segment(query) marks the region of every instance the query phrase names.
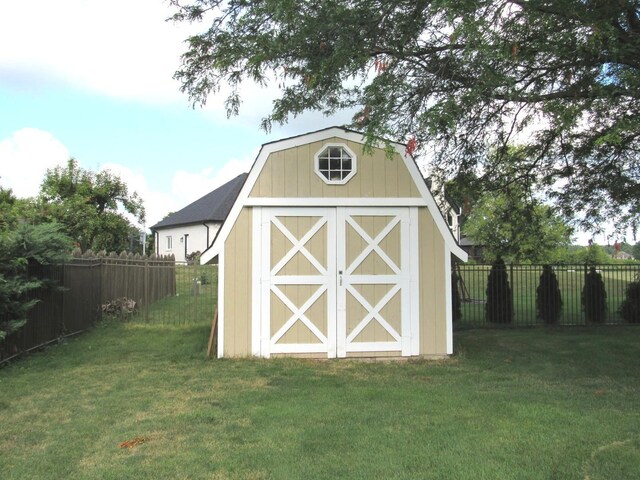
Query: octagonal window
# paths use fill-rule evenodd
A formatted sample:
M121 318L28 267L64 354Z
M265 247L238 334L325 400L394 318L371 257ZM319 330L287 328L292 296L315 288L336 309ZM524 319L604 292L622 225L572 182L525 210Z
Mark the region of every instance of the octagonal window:
M325 145L315 156L315 171L327 184L344 184L356 173L356 156L346 145L340 144Z

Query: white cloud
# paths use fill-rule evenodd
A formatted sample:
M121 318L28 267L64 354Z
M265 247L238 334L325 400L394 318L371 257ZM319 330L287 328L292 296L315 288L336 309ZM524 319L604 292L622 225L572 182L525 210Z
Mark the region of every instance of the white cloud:
M0 49L0 71L7 81L26 82L37 85L53 79L118 98L129 98L157 102L165 102L184 97L178 92L178 84L171 78L179 63L179 57L184 49L183 41L194 28L184 25L178 25L164 21L172 12L167 3L156 0L66 0L62 2L47 0L33 0L29 2L4 2L0 10L0 44L12 47Z
M226 163L217 171L211 168L207 168L199 172L190 172L183 170L179 170L174 174L172 184L172 196L178 203L180 209L243 173L248 172L257 154L257 150L253 154L243 159L232 159Z
M206 21L194 24L167 22L167 18L175 11L165 0L66 0L62 2L47 0L4 2L0 8L0 44L12 47L0 49L0 82L13 88L31 90L44 89L54 84L64 84L116 98L160 104L177 103L188 106L188 96L179 91L180 84L171 77L180 65L180 57L187 47L184 42L189 35L203 32L207 27ZM279 96L278 82L272 79L265 88L247 80L240 87L242 103L239 117L232 120L243 125L257 126L262 118L272 111L272 101ZM224 102L230 90L224 86L220 92L210 95L203 109L205 116L216 122L226 121ZM310 124L308 131L335 124L337 120L322 118L321 114L309 114L297 119L284 127L273 126L287 133L302 131L295 124ZM351 113L338 120L343 123L351 118Z
M32 128L25 128L15 132L8 138L0 141L0 186L11 188L17 197L29 197L36 196L47 169L66 164L70 156L67 148L49 132Z
M130 194L136 192L143 199L146 211L146 226L150 227L165 217L168 213L177 211L241 174L246 172L250 169L253 157L242 160L232 159L217 171L209 167L199 172L192 172L181 170L175 172L173 176L171 192L159 192L150 188L143 173L122 165L111 163L102 165L100 170L108 170L119 177L128 184Z

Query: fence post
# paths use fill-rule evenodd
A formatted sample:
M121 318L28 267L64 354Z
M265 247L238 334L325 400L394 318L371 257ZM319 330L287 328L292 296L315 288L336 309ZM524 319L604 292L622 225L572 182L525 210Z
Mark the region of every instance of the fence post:
M583 297L582 293L584 292L587 296L591 292L585 292L587 276L588 274L588 264L585 260L584 268L583 285L580 291L579 299L580 309L582 322L585 326L587 323L586 313L583 307L583 303L582 301Z
M144 265L144 315L145 323L148 323L149 319L149 267L148 258L145 258Z

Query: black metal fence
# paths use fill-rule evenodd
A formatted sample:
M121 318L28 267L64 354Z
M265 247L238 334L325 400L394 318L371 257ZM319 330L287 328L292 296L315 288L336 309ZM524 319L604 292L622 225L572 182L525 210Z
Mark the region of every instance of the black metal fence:
M60 288L43 288L31 293L31 298L38 299L38 303L29 313L26 325L0 342L0 364L22 353L39 348L66 336L70 336L91 328L98 321L108 316L144 324L156 323L179 324L199 322L210 323L213 318L216 300L217 266L177 265L171 257L162 258L133 256L124 254L98 257L89 255L73 259L64 265L47 266L32 275L53 280Z
M486 312L488 280L491 264L466 264L453 267L459 278L458 287L461 303L461 317L455 322L459 326L497 326L498 324L488 321ZM511 319L498 325L513 326L531 326L544 323L538 316L536 304L536 294L543 268L543 265L505 265L512 297L513 315ZM552 267L556 275L562 299L562 306L558 320L558 325L584 325L588 323L583 306L582 297L586 275L591 266L581 265L556 265ZM625 297L626 286L640 277L640 264L607 264L594 266L602 278L606 293L605 324L626 324L620 313L620 307Z

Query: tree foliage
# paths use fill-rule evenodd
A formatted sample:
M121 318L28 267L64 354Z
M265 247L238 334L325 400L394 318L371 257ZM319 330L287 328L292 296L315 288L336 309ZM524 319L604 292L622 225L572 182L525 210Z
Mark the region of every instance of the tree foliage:
M579 258L582 261L579 263L584 263L590 265L595 265L611 263L612 259L606 252L603 246L595 244L591 244L583 249Z
M501 257L517 263L525 261L536 263L557 262L563 249L570 243L571 229L550 207L534 199L527 199L524 191L514 184L504 191L485 194L476 204L463 229L463 234L472 238L479 245L483 245L484 257L490 261L496 258Z
M188 38L188 47L176 76L194 103L204 104L210 94L227 85L232 89L225 103L229 114L237 114L240 106L239 85L247 79L261 84L275 83L282 91L262 125L266 129L310 109L330 114L344 108L356 111L354 122L371 141L379 137L415 141L424 152L433 146L434 160L447 171L475 169L481 172L488 151L500 151L510 143L522 143L528 152L524 173L534 174L539 185L552 195L565 212L592 226L607 218L634 225L640 213L640 0L390 0L332 1L171 0L176 9L173 21L203 22L206 31Z
M19 223L24 220L35 220L38 216L38 211L36 202L29 198L23 199L15 197L12 190L0 186L0 230L6 230L15 229Z
M48 170L41 185L40 198L45 210L45 216L55 219L64 225L67 232L82 249L121 251L127 249L132 229L131 223L125 215L129 214L139 222L144 223L145 212L142 200L135 192L130 195L126 183L117 176L108 171L95 172L81 168L76 160L71 158L65 167L58 167Z
M60 225L53 223L33 225L22 222L13 229L0 230L0 340L19 329L26 323L28 312L38 301L29 296L30 292L45 286L51 286L49 281L41 276L34 275L34 271L39 267L64 261L71 250L72 243L70 238L63 233Z
M556 274L550 265L544 265L542 274L539 279L539 283L536 292L536 304L538 317L546 324L557 324L562 308L562 298Z
M513 317L513 300L511 287L509 281L505 263L500 257L493 263L488 277L486 295L485 313L487 322L502 324L508 324L512 323Z

